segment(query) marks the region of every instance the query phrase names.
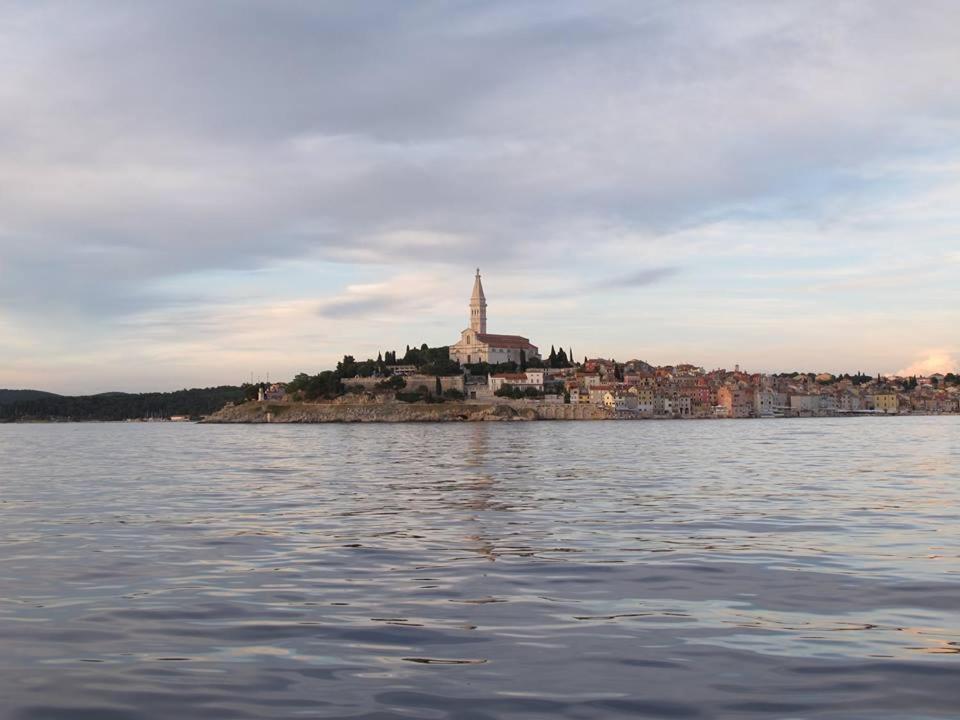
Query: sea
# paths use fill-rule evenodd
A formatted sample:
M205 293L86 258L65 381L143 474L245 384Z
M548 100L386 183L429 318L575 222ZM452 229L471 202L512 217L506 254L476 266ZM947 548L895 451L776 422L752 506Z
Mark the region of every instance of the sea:
M960 717L960 416L758 420L250 426L137 423L0 425L0 718L14 720L364 719L723 718L943 719Z

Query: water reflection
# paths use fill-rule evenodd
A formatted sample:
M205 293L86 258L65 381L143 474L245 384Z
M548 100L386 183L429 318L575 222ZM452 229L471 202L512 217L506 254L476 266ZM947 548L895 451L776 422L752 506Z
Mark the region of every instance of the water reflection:
M960 670L960 523L960 428L955 418L866 419L785 422L687 422L245 427L78 425L0 427L0 636L6 655L0 686L8 717L20 718L123 718L366 717L370 718L657 717L953 717Z

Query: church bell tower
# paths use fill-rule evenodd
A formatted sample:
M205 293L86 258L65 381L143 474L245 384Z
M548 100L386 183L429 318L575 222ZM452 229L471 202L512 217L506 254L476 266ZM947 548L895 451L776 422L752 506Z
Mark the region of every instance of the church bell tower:
M475 332L479 334L486 334L487 330L487 317L486 312L487 304L485 298L481 281L480 270L477 268L473 290L470 302L470 328Z

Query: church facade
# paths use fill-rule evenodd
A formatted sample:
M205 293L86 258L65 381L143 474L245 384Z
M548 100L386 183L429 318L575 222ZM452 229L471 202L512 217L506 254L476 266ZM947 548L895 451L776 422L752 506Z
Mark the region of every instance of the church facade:
M494 364L509 362L521 363L524 359L539 358L539 349L525 337L514 335L492 334L487 332L487 305L483 290L479 268L478 267L470 302L470 327L462 331L460 341L449 347L449 357L463 364L471 364L483 362Z

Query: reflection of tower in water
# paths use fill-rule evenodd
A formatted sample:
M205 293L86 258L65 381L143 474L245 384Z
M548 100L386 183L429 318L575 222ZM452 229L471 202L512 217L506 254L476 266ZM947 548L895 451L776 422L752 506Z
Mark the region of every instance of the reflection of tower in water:
M465 455L465 464L468 474L462 486L463 496L457 502L458 507L472 511L470 516L464 522L475 531L465 536L472 550L494 562L499 554L496 548L497 537L488 531L483 515L487 513L508 510L509 506L497 501L498 480L487 471L491 427L478 422L470 427L471 433Z

